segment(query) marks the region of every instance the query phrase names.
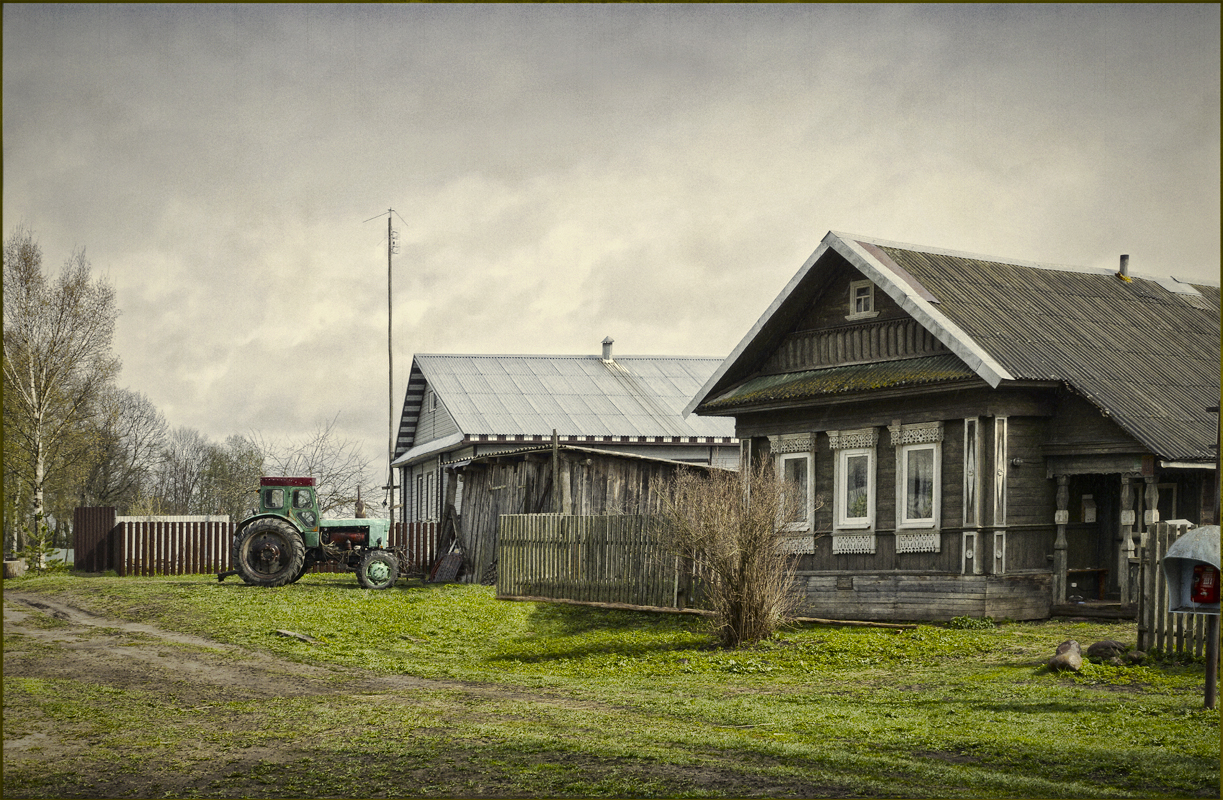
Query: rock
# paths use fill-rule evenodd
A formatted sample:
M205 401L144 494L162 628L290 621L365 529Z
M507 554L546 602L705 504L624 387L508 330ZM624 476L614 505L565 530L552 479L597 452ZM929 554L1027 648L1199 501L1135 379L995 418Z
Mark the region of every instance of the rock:
M1065 671L1080 671L1082 663L1082 656L1081 647L1076 640L1067 640L1059 645L1055 654L1048 664L1049 669L1056 672Z
M1146 653L1136 650L1125 654L1125 658L1130 664L1137 665L1142 664L1146 658Z
M1106 661L1112 658L1122 656L1128 649L1126 646L1119 642L1112 640L1102 640L1091 645L1087 650L1086 656L1093 661Z
M1105 663L1112 666L1119 667L1125 666L1125 662L1118 656L1114 656L1109 658Z

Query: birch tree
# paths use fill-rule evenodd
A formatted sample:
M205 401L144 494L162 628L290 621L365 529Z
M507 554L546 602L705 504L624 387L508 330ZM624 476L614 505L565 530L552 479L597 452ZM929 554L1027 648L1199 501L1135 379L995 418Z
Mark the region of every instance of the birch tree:
M28 492L32 534L41 539L46 537L44 491L52 471L62 467L62 452L100 390L115 378L120 363L111 350L117 314L113 288L103 279L94 280L83 248L73 252L54 281L43 274L42 251L29 229L21 225L5 241L3 253L3 377L6 396L4 431L13 446L8 478L18 480Z

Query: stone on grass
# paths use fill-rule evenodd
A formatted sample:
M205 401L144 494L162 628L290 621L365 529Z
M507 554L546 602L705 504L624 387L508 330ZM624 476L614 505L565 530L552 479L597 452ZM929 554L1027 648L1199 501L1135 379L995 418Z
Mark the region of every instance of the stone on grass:
M1087 650L1086 656L1094 662L1107 661L1110 659L1123 656L1128 649L1125 645L1114 640L1102 640L1091 645Z
M1138 665L1143 663L1146 658L1146 653L1136 650L1126 653L1125 656L1126 660L1131 664Z
M1048 664L1049 669L1056 672L1065 671L1071 671L1076 672L1080 670L1082 663L1082 656L1081 647L1076 640L1067 640L1059 645L1055 654Z

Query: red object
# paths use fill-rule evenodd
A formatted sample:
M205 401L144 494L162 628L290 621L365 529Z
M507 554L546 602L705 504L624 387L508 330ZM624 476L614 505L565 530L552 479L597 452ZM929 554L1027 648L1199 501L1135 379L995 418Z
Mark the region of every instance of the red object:
M324 536L330 544L337 546L343 546L347 549L351 549L353 545L366 545L366 533L361 531L328 531Z
M1210 604L1220 602L1220 574L1218 569L1206 564L1199 564L1194 566L1191 594L1191 599L1193 603Z
M282 486L305 487L312 487L316 485L316 480L312 477L262 477L260 481L260 486L269 486L278 487Z

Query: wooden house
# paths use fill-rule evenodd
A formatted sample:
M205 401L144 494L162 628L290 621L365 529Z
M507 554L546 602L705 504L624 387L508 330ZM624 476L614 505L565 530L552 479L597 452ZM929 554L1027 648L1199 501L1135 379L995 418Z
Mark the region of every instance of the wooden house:
M406 521L442 520L448 492L458 499L456 510L462 514L462 475L454 466L493 453L551 444L554 431L560 444L686 463L737 467L739 455L733 420L727 417L703 417L683 412L684 405L722 362L719 358L656 356L613 356L611 338L606 338L600 355L418 355L413 358L392 467L398 471L399 499Z
M809 535L797 575L808 613L823 618L938 619L962 616L1042 619L1063 603L1111 598L1128 602L1134 595L1134 548L1153 521L1177 518L1208 524L1214 515L1219 397L1219 287L1174 278L1131 275L1124 255L1118 271L1065 267L980 256L830 232L746 336L693 398L686 410L734 417L741 444L752 458L769 458L806 492L807 509L788 525Z

